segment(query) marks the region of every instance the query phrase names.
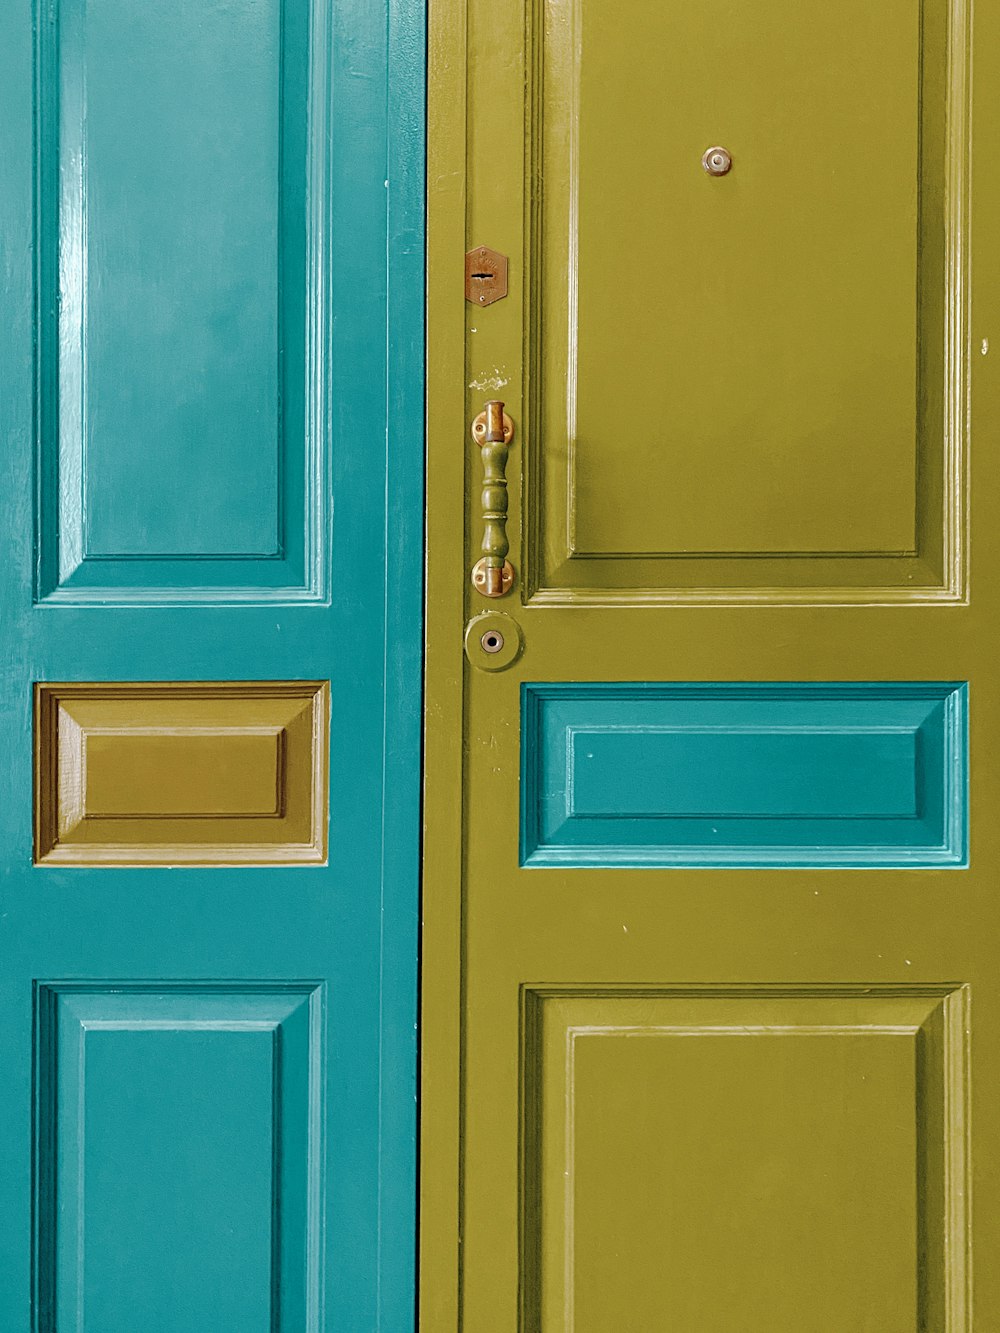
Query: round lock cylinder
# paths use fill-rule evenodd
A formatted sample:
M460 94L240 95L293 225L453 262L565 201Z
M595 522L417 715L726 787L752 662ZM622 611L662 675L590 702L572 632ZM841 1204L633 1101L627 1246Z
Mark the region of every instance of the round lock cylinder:
M508 615L498 612L486 612L470 620L465 631L465 652L472 666L482 671L495 672L511 666L518 658L522 650L523 640L519 625Z

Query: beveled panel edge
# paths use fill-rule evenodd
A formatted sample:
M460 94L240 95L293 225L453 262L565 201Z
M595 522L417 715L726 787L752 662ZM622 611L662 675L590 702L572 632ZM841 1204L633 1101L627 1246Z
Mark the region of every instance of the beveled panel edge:
M542 173L544 52L543 0L530 0L526 22L528 57L525 100L525 234L523 363L524 369L524 407L521 559L523 604L540 607L663 607L681 605L799 605L812 606L969 605L969 444L971 401L970 347L971 315L969 220L971 206L972 0L944 0L947 16L947 96L945 109L945 345L941 352L944 399L942 478L943 571L923 587L901 573L899 585L876 582L868 586L809 586L596 588L544 582L544 504L540 453L534 442L545 439L541 424L542 358L541 331L543 177ZM571 0L572 24L577 24L581 0ZM900 552L896 558L926 568L922 562ZM567 549L567 563L580 555Z
M324 1017L327 1001L327 981L302 979L289 980L77 979L40 978L32 981L31 1163L31 1253L32 1333L55 1333L56 1248L53 1240L57 1223L56 1158L59 1002L62 997L110 994L115 996L170 995L273 998L300 1001L274 1017L274 1031L304 1003L308 1009L308 1116L305 1167L307 1177L305 1294L306 1298L304 1333L321 1333L322 1317L323 1253L322 1234L325 1193L323 1166L326 1050L324 1036ZM272 1264L273 1284L280 1276L276 1252ZM280 1292L273 1293L274 1308L279 1310Z
M969 800L968 682L906 681L856 682L621 682L522 682L519 827L519 865L525 869L781 869L965 869L969 867ZM755 845L750 855L743 846L648 844L546 844L542 837L539 797L543 751L540 729L543 700L584 699L640 694L644 697L699 697L844 698L934 697L945 709L941 767L943 789L944 841L940 846L811 846L807 857L803 847Z
M277 492L279 543L276 552L247 556L210 553L180 556L88 557L85 550L84 471L81 457L74 468L80 492L71 525L62 520L59 413L59 93L57 81L59 1L33 0L35 104L32 112L34 191L33 323L34 327L34 522L35 548L32 595L35 605L90 607L138 606L330 604L330 353L332 306L329 237L332 205L329 183L331 172L332 0L309 0L308 80L304 194L306 203L304 379L303 499L301 574L284 584L254 583L253 573L288 563L284 484L287 439L282 409ZM207 562L251 570L247 583L236 583L230 571L218 586L170 582L171 577ZM167 576L160 585L129 584L124 577L130 564L158 568ZM94 565L115 570L114 583L67 585L66 580ZM279 107L283 138L285 112Z
M330 681L305 680L301 681L63 682L34 682L33 689L33 833L32 862L35 869L55 865L115 868L169 866L219 868L261 865L326 865L328 857ZM309 841L267 845L235 843L104 845L98 855L90 844L59 843L57 822L59 815L57 732L58 709L61 698L94 699L138 697L155 698L249 696L300 699L312 701L312 743L311 824L313 836Z
M639 608L680 606L799 605L811 607L840 606L876 607L898 605L969 605L968 591L963 578L961 585L945 587L877 587L766 588L614 589L533 586L527 593L523 603L532 607Z
M541 1112L543 1017L545 1001L568 999L686 999L691 1000L900 999L936 1001L915 1032L916 1041L937 1012L942 1016L943 1046L940 1056L942 1087L943 1208L942 1264L944 1323L941 1333L973 1333L972 1278L972 1179L970 1033L971 987L966 981L896 983L724 983L666 984L618 983L602 984L523 982L519 989L518 1121L519 1125L518 1199L518 1333L540 1333L540 1227L537 1221L541 1200ZM926 1290L921 1283L919 1300L926 1307ZM914 1110L921 1121L923 1109L917 1100Z
M252 844L229 844L222 843L196 846L184 844L157 844L147 848L122 845L104 847L100 856L92 850L78 845L58 846L35 861L36 868L55 866L89 868L139 868L148 867L183 868L191 867L214 868L266 866L326 865L326 854L313 843L286 843L271 849ZM208 847L212 848L213 856L205 854Z
M281 607L308 604L327 606L331 604L331 595L324 579L310 580L311 586L267 586L174 587L168 586L145 588L128 585L105 587L88 586L76 587L57 586L51 592L37 595L36 605L42 607L114 608L118 607L253 606Z

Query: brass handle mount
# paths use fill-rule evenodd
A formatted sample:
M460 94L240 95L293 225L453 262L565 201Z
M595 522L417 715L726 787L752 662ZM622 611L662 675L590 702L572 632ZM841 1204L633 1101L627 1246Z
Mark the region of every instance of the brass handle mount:
M482 514L484 533L481 548L483 555L473 568L471 579L475 589L487 598L498 598L508 593L514 582L514 570L507 558L509 546L506 530L508 503L506 468L509 448L514 432L513 421L504 411L504 402L494 400L486 403L485 408L475 419L472 426L472 438L480 446L483 465Z

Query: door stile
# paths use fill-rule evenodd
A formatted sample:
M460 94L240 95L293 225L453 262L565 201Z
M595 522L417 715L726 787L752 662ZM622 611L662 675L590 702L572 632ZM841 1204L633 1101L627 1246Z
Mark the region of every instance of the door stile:
M426 173L426 13L424 4L388 5L386 34L388 69L386 147L387 201L386 325L387 329L385 579L386 631L384 649L385 720L382 785L381 980L380 1094L378 1136L383 1166L378 1179L379 1282L377 1314L379 1330L415 1327L417 1273L416 1232L419 975L421 744L424 592L422 551L424 538L425 475L412 456L424 439L421 418L425 362L424 291L426 283L424 202Z
M462 580L454 576L464 562L466 465L464 368L466 325L463 295L466 218L466 166L467 0L430 0L428 21L427 182L427 478L435 499L426 509L424 780L420 1032L421 1062L419 1151L422 1180L419 1211L418 1322L424 1333L460 1327L460 1189L463 839L463 745L464 665L461 638L464 603Z

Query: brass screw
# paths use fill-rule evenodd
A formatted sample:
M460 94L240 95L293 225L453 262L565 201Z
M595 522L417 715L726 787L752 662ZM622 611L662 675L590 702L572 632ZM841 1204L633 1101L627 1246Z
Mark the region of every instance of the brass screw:
M728 150L720 146L713 146L706 150L702 158L702 166L709 175L716 176L722 176L728 173L732 167L732 157Z

